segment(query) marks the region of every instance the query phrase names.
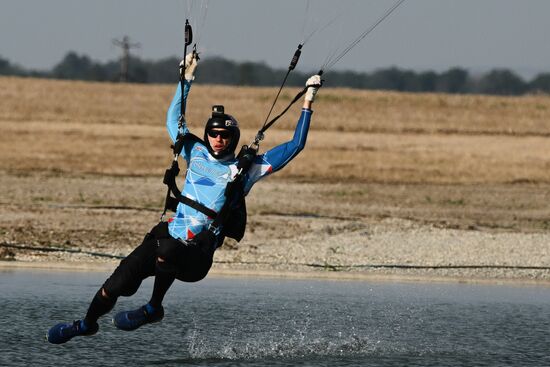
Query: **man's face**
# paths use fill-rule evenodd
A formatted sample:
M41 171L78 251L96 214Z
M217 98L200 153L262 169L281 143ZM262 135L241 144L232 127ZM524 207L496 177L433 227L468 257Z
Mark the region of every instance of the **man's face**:
M209 143L211 147L214 152L220 152L227 148L231 142L232 135L230 131L226 129L220 128L214 128L209 130L208 130L207 134Z

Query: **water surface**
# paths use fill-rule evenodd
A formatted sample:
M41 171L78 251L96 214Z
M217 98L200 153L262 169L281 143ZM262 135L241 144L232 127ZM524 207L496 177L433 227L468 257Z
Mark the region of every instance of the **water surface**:
M391 283L235 278L210 278L195 284L176 283L165 299L166 318L160 323L146 326L134 332L119 331L111 324L110 315L100 319L100 331L96 336L74 339L65 345L55 346L44 341L45 332L52 324L83 317L91 299L109 273L14 271L0 271L0 298L2 342L0 346L0 366L122 366L467 366L550 366L550 288L448 284ZM148 300L153 282L147 279L136 296L120 299L113 312L139 307Z

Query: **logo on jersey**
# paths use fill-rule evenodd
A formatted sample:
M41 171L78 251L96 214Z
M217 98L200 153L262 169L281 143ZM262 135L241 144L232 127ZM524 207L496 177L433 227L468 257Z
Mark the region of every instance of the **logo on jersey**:
M209 186L215 186L215 182L210 179L206 177L203 177L199 179L191 183L193 183L198 185Z

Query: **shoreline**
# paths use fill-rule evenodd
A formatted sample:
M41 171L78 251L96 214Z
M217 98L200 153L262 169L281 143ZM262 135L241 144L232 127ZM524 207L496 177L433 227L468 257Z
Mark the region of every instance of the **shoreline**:
M334 281L383 282L443 284L457 284L523 286L550 287L550 279L530 279L519 277L506 278L473 276L468 274L449 276L437 276L421 274L387 273L375 273L366 271L358 272L330 271L312 271L238 268L225 266L216 268L216 263L209 273L207 277L238 277L272 279L285 279L323 281L327 280ZM112 272L119 262L89 262L45 261L41 262L19 261L6 261L0 260L0 272L12 270L31 270L61 272Z

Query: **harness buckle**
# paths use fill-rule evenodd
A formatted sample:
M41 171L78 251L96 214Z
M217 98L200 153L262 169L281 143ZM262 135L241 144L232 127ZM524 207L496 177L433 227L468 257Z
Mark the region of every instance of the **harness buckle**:
M211 223L208 227L208 230L212 232L213 234L217 236L219 235L221 231L219 227L220 226L215 226Z
M263 140L264 140L265 136L263 132L259 131L258 130L257 136L256 134L255 140L253 144L254 145L256 145L259 149L259 142Z
M185 121L185 117L183 113L181 114L180 115L178 119L178 130L180 131L182 128Z

